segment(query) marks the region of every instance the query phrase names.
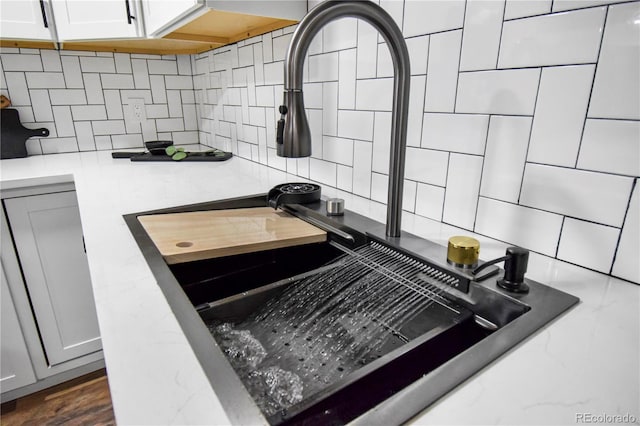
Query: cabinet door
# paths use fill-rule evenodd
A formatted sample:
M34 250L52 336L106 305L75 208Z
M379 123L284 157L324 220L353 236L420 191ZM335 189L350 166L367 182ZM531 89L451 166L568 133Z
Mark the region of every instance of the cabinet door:
M52 40L52 35L49 28L52 24L44 1L34 0L0 0L0 38L39 40Z
M1 292L0 297L1 307L0 364L0 387L4 393L36 382L36 378L34 372L11 295L8 286L4 270L0 263L0 270Z
M203 0L142 0L146 32L148 36L157 36L162 30L186 17L199 9L204 9Z
M75 191L5 199L5 206L27 288L49 364L55 365L100 350L101 343L83 238L80 218Z
M137 0L52 0L52 5L55 18L57 34L60 41L71 40L106 39L113 38L135 38L142 35L139 30L141 23L138 14Z

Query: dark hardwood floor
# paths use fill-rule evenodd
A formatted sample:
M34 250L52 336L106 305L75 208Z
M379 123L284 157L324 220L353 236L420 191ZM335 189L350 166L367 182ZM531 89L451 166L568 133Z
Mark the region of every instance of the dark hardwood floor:
M26 425L116 425L113 412L106 373L104 369L7 403L3 404L0 422L1 426Z

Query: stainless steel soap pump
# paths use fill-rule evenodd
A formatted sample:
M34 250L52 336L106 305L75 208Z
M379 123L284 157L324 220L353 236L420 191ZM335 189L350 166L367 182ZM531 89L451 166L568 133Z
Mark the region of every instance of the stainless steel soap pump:
M410 75L410 64L408 51L402 33L391 16L381 6L369 1L328 0L322 3L311 10L300 22L292 37L284 63L284 103L279 109L281 116L277 128L277 154L282 157L306 157L311 155L311 135L305 112L302 88L304 59L313 38L324 25L339 18L350 17L360 18L369 23L379 31L389 47L394 67L394 81L391 132L391 141L386 232L387 236L400 237L404 170L408 112Z

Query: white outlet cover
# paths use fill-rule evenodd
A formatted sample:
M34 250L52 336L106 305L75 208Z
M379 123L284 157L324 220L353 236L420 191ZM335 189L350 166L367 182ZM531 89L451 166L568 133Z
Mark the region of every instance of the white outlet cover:
M145 100L142 98L129 98L130 114L130 120L134 122L141 122L146 120L146 115Z

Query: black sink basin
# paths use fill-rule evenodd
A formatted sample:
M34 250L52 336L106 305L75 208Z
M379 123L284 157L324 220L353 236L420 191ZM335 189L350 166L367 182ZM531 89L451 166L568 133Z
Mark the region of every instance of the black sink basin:
M329 230L329 242L171 265L166 264L138 221L139 215L233 208L262 207L267 203L264 195L234 199L129 215L125 218L230 419L239 424L263 422L274 424L341 424L354 421L394 424L406 421L457 385L575 304L578 298L527 279L529 294L511 294L496 287L496 276L477 282L465 272L447 265L445 248L408 234L403 234L401 238L386 238L383 225L351 212L337 219L324 216L320 203L288 207L300 217ZM389 250L428 268L433 268L455 278L453 287L442 286L437 282L429 289L437 292L436 303L430 303L389 332L377 352L355 367L350 367L326 385L306 384L303 397L277 410L266 409L263 402L256 403L256 390L253 382L254 372L230 357L227 342L216 330L236 327L255 334L267 349L272 350L269 333L277 331L263 328L269 324L263 311L312 279L351 253L372 244ZM290 363L287 352L276 357L304 377L310 360ZM345 326L347 338L353 340L357 333ZM287 337L287 345L298 342ZM297 313L286 311L286 318Z

